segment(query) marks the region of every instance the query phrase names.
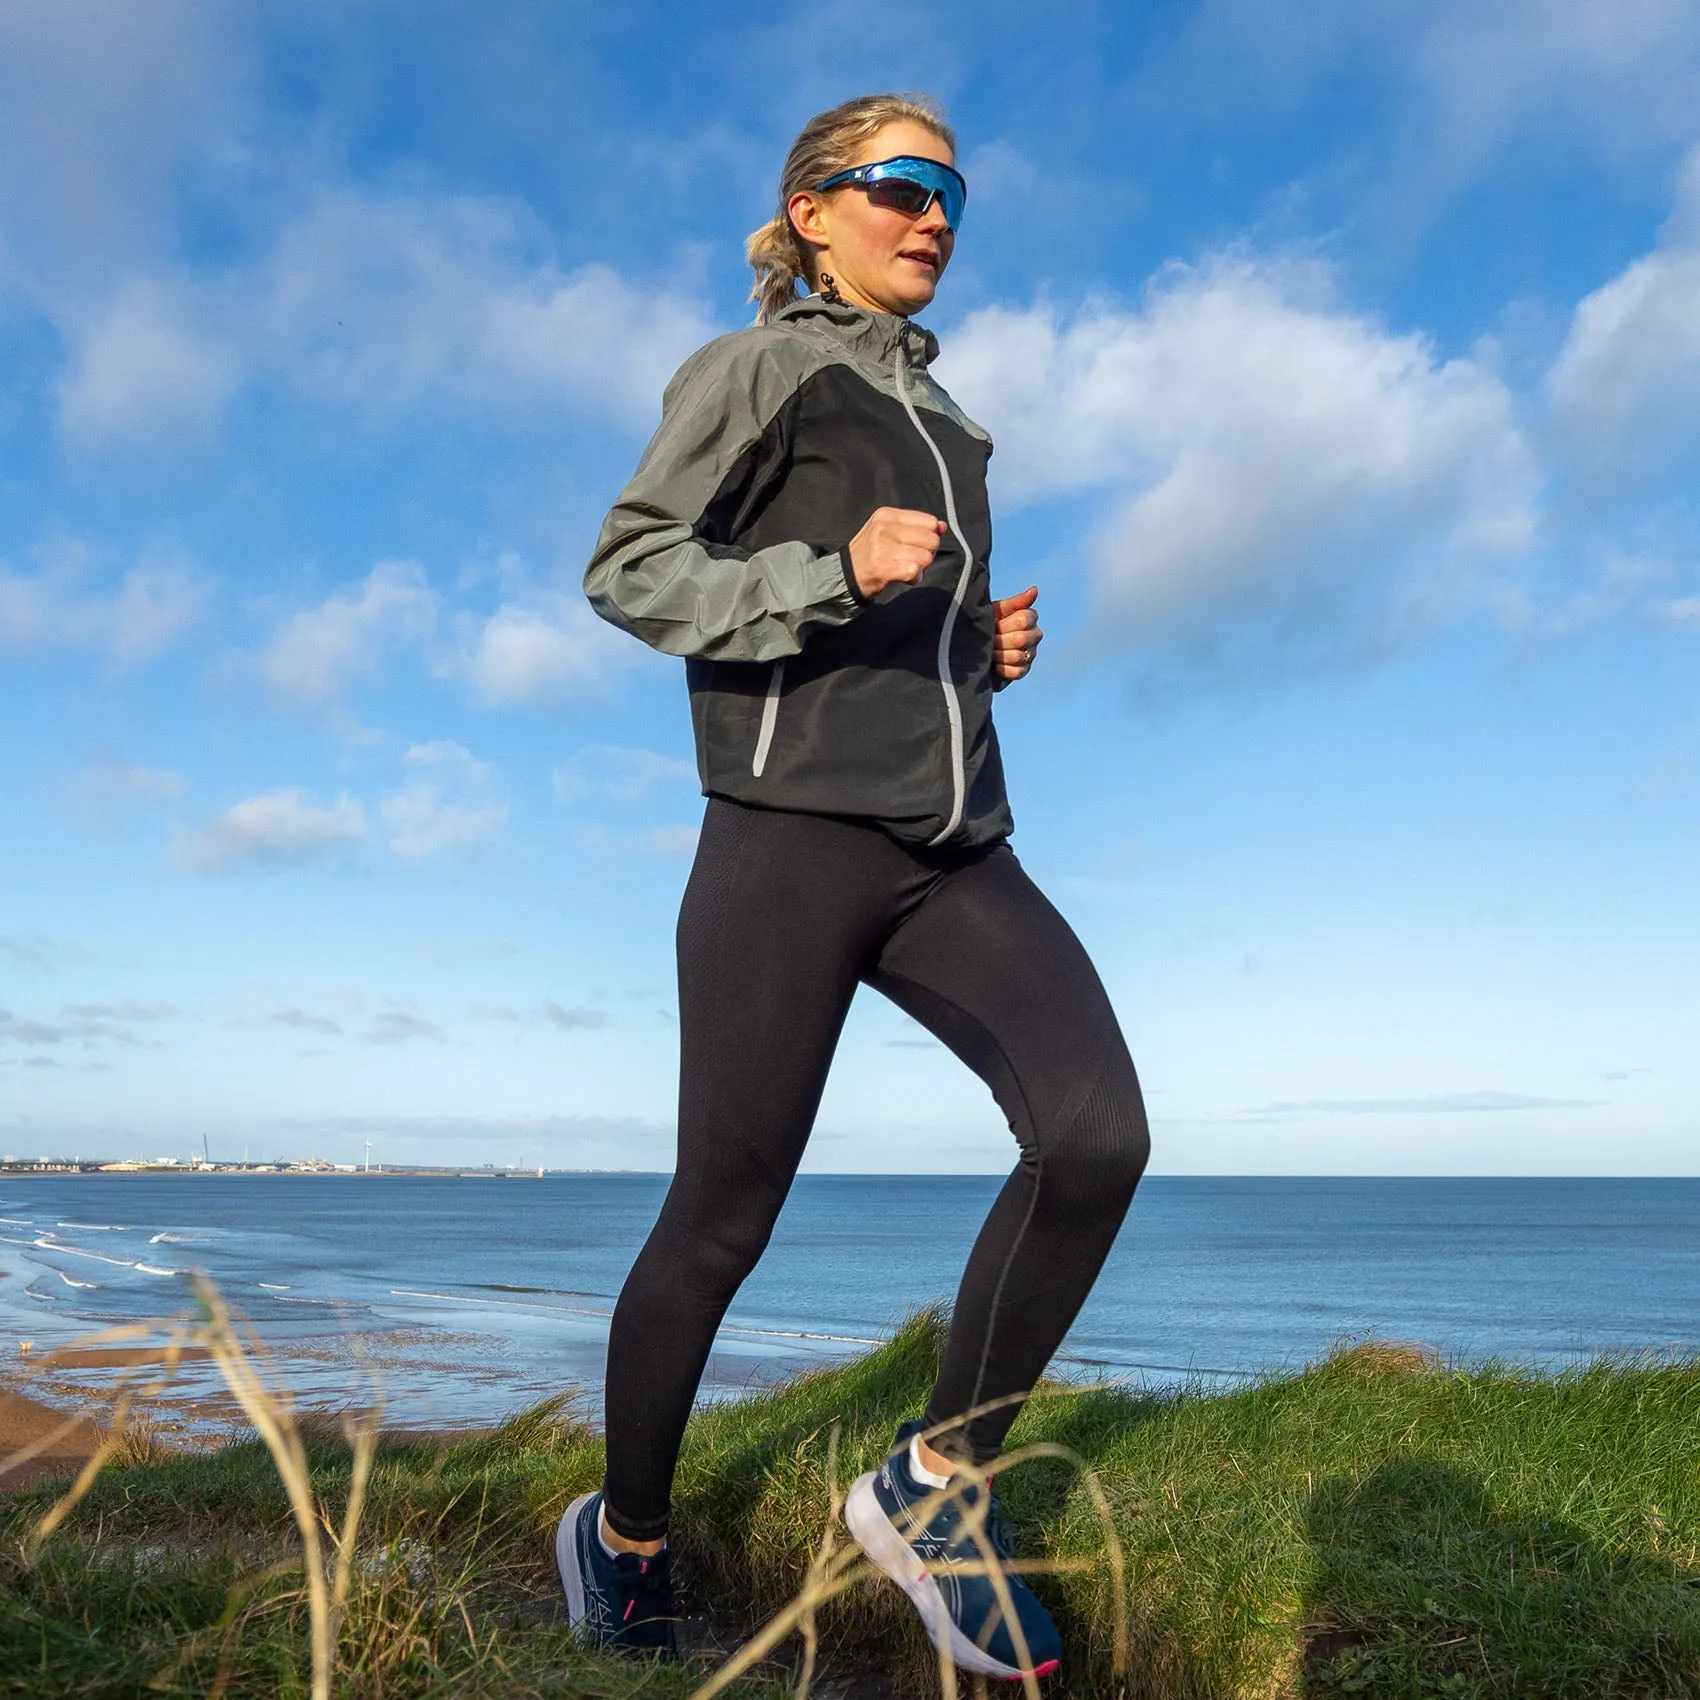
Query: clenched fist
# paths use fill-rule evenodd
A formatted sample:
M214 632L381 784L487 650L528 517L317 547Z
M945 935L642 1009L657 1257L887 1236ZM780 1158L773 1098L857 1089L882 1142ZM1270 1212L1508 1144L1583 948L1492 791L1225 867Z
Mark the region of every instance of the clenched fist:
M933 559L946 528L945 522L927 513L884 506L874 511L849 544L850 564L858 587L865 598L873 598L892 583L915 583Z
M992 603L995 622L994 667L999 676L1010 681L1021 679L1030 671L1036 650L1044 635L1038 626L1035 605L1038 593L1036 586L1019 593Z

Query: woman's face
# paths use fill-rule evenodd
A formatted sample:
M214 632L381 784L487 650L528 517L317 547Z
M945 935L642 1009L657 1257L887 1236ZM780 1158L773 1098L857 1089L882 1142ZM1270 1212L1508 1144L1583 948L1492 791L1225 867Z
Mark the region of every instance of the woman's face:
M791 197L787 207L799 234L815 248L816 274L830 273L839 294L849 303L869 309L907 316L920 312L930 304L956 242L936 197L918 218L871 204L866 191L852 185L825 192L801 191ZM921 157L954 166L953 150L924 125L906 119L883 126L847 164L866 164L905 155Z

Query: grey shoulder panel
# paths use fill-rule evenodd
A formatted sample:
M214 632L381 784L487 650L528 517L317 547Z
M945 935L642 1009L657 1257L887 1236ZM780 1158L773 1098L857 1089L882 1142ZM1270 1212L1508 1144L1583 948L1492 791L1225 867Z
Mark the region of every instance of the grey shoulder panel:
M722 435L727 466L759 435L805 378L829 360L830 352L783 328L762 325L726 334L705 345L683 363L669 383L663 396L663 424L643 459L648 460L672 424L678 431L711 419Z
M807 376L829 362L830 354L783 327L758 327L718 338L689 358L666 388L662 420L631 479L605 520L585 577L585 592L598 614L666 653L736 661L771 661L798 652L811 629L848 622L861 609L838 553L820 555L799 540L752 552L709 543L696 530L711 502Z
M917 405L937 412L949 419L970 436L992 448L992 440L988 432L964 412L942 386L928 374L921 374L919 382L914 382L913 398Z

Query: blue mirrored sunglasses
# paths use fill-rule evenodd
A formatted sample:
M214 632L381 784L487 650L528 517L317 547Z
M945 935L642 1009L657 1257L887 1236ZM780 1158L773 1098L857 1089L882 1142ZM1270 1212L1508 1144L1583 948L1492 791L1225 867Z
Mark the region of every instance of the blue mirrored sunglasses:
M920 217L937 197L946 222L953 232L960 228L967 195L966 182L956 170L939 162L916 156L901 156L840 171L814 186L820 192L852 184L864 187L872 204L896 210L911 218Z

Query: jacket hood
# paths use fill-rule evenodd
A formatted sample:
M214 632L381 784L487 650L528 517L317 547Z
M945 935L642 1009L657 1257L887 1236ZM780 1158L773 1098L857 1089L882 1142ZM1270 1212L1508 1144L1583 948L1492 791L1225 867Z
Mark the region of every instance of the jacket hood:
M900 315L874 311L843 303L831 303L818 293L802 298L782 309L772 320L831 337L836 344L883 367L889 367L900 345L905 351L909 367L922 371L938 356L939 344L931 332Z

